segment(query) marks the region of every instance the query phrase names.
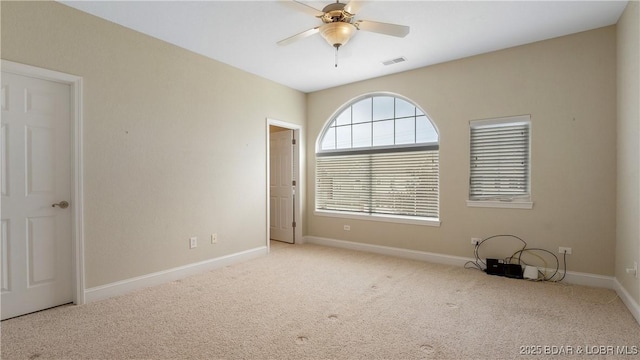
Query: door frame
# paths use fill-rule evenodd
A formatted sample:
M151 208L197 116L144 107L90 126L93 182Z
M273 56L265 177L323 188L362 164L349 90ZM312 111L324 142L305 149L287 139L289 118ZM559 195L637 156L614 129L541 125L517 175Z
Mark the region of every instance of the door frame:
M82 77L1 59L0 71L24 76L66 84L70 86L71 94L70 114L71 144L71 197L70 201L73 209L71 219L72 251L72 265L73 303L77 305L85 304L85 274L84 251L83 194L83 147L82 128L83 122L82 113L82 89L83 81Z
M296 225L294 229L294 235L295 243L302 243L302 233L303 221L301 215L301 207L303 203L302 199L304 195L304 182L302 178L301 150L302 146L301 137L302 139L302 127L299 125L269 118L267 118L265 127L266 137L266 228L266 236L265 241L268 253L270 250L270 174L271 170L270 163L270 126L275 126L288 129L293 131L294 138L297 142L293 152L292 165L296 171L295 175L296 181L296 193L294 199L294 214Z

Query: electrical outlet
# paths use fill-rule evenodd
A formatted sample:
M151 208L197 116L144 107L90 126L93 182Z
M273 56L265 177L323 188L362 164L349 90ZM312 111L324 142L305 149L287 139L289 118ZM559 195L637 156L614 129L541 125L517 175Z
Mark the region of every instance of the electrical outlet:
M560 254L564 254L571 255L572 253L572 248L568 247L559 247L558 253L559 252Z
M197 237L191 237L190 239L189 248L192 249L197 247Z
M217 242L217 234L215 233L213 234L211 234L211 244L216 244Z
M632 275L636 278L638 278L638 263L636 262L634 262L634 267L632 268L627 268L626 271L627 273Z
M350 225L344 225L343 229L346 231L350 231Z
M471 238L471 244L475 245L479 244L482 240L482 238Z

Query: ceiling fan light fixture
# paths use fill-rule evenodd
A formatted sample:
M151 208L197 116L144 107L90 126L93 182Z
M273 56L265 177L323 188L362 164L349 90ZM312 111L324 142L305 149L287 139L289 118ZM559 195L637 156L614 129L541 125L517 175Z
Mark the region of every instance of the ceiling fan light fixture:
M356 30L356 28L353 24L345 22L334 22L332 23L328 23L323 25L319 28L321 36L332 46L338 48L346 44L354 34Z

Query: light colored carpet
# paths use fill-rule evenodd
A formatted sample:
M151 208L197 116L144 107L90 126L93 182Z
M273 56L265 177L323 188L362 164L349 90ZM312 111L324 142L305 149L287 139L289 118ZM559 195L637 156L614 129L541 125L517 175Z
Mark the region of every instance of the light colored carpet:
M595 346L627 347L630 352L640 344L640 326L613 291L565 284L540 283L489 276L479 271L314 245L291 245L274 243L269 256L122 296L81 306L65 306L5 321L1 323L2 359L388 359L483 359L546 358L542 356L521 356L526 346L549 346L549 351L573 348L570 358L582 358L575 354L580 346L593 353Z

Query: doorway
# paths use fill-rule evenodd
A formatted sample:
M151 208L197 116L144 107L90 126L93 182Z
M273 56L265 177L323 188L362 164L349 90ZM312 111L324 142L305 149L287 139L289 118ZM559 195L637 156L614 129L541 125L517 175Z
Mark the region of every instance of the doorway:
M80 143L80 129L81 78L74 76L2 60L2 135L1 139L2 205L1 249L2 267L2 320L66 303L84 304L84 289L82 269L82 224L78 217L82 214Z
M300 241L302 232L300 215L302 184L300 180L300 126L271 119L267 119L267 228L267 247L270 248L270 240L274 240L292 244Z

